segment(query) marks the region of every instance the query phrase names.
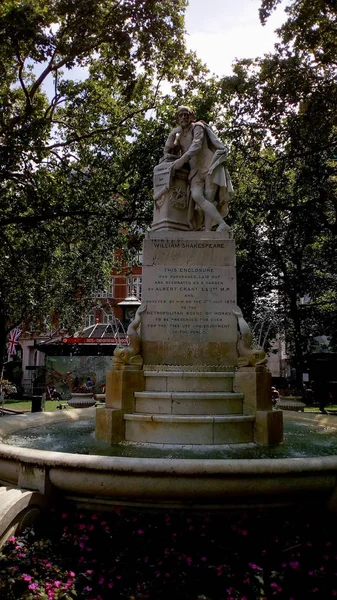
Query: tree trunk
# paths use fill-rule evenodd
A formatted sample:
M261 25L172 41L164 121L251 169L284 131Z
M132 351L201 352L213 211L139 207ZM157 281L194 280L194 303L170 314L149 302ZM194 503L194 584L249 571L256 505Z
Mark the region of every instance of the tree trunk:
M294 349L295 351L294 364L296 371L296 383L297 387L302 388L303 383L302 379L303 367L303 357L302 342L301 319L301 315L300 310L298 306L297 299L297 294L293 292L290 295L290 317L293 323L294 339Z

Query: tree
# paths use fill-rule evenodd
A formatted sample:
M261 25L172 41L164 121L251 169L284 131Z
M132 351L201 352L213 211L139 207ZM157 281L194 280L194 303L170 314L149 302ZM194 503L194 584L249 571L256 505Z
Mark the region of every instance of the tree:
M2 356L8 330L19 324L34 330L44 329L46 317L52 313L59 315L67 327L74 326L79 320L92 292L101 287L113 263L113 248L128 246L149 217L148 207L138 199L136 181L132 182L132 142L138 138L150 111L159 103L161 81L180 78L197 62L185 50L183 37L185 0L137 0L3 0L0 9L0 91L2 110L0 121L0 180L2 203L0 219L0 347Z
M307 2L294 0L288 9L289 19L279 31L282 38L273 53L255 61L249 59L237 62L232 76L224 78L222 82L222 102L227 108L227 135L231 140L232 173L237 191L232 210L239 250L238 255L239 270L244 269L241 278L248 279L252 302L252 314L261 285L253 281L255 274L248 273L242 258L254 249L255 263L259 265L258 274L278 295L283 315L284 325L298 362L298 375L301 370L302 355L306 348L308 332L315 334L324 332L329 318L331 324L337 322L335 276L337 217L336 158L336 105L337 95L335 54L327 52L333 42L332 32L336 25L336 7L332 5L325 9L320 2ZM311 296L311 310L305 314L298 299L306 294ZM262 4L264 19L278 2L265 0ZM319 36L309 35L304 25L311 19L312 32L319 31ZM300 28L304 23L303 37Z

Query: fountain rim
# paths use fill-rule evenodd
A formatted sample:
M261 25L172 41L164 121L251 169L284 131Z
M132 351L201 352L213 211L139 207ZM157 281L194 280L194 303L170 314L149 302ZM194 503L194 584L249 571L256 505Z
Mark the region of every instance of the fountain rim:
M172 473L186 475L231 473L263 475L289 472L329 471L337 469L337 455L325 455L317 457L270 458L252 459L225 459L203 458L198 459L184 458L113 457L109 456L80 454L19 447L1 442L8 436L26 430L28 426L33 427L44 424L74 420L82 420L93 415L96 408L88 408L67 410L61 413L49 412L10 416L0 419L0 459L8 459L41 466L61 467L99 471L111 471L142 473ZM286 420L295 421L307 421L319 426L332 428L337 430L337 420L334 416L309 413L296 413L289 411L283 411ZM1 478L1 463L0 465L0 480Z

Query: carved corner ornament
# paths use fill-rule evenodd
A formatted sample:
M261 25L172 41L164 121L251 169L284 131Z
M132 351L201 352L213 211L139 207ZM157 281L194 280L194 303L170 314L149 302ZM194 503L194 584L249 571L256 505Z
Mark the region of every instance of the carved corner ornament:
M255 345L253 343L253 336L249 326L243 317L242 310L238 307L232 312L237 318L239 337L237 345L238 355L238 366L251 366L253 367L267 364L267 360L265 352L261 346Z
M128 327L127 334L129 341L129 346L120 346L115 349L112 360L112 366L114 370L142 370L143 360L140 353L141 347L141 339L139 335L138 330L141 324L141 315L146 309L146 304L142 303L137 310L135 317Z

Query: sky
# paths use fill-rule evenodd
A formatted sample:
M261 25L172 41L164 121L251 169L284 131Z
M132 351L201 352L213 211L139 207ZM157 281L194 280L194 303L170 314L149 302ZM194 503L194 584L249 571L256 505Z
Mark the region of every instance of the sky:
M274 30L284 22L285 18L283 7L285 2L272 15L265 26L260 25L258 10L260 5L260 0L189 0L189 5L186 12L186 29L188 33L186 39L188 48L196 51L200 59L206 63L211 72L220 76L231 74L231 65L235 58L255 58L273 50L273 46L277 38Z
M210 71L219 76L231 74L231 66L235 58L255 58L273 50L273 46L278 37L274 32L285 20L283 8L287 0L284 0L269 19L266 25L262 26L259 20L258 10L260 6L260 0L189 0L189 5L185 13L186 42L189 49L196 51L199 58L206 63ZM70 71L73 79L82 79L87 76L86 68L76 67ZM53 83L51 77L45 81L45 90L51 98L54 94ZM37 71L40 73L44 66L40 65Z

